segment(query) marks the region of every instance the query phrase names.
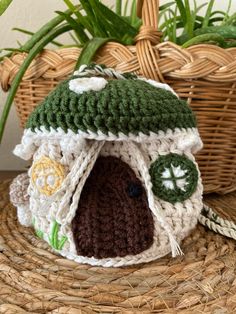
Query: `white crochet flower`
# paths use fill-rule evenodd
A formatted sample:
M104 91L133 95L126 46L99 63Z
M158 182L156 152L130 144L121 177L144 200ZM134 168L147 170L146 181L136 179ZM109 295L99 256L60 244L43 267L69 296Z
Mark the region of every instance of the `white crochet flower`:
M104 89L108 82L107 80L102 77L94 77L88 78L84 77L86 78L77 78L69 81L69 88L72 92L73 91L78 94L81 94L87 91L91 91L91 90L95 91L99 91L103 89Z

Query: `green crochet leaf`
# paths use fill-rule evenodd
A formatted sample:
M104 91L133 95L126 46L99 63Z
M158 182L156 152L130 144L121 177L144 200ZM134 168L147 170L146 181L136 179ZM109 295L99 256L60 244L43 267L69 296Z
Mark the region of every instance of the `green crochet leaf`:
M36 225L36 221L35 217L34 217L32 222L35 229L35 232L36 236L40 238L40 239L44 239L44 232L42 231L43 230L37 229Z
M58 237L60 227L59 223L56 222L58 221L54 221L51 229L51 233L49 237L49 242L52 247L57 250L61 250L63 247L68 238L66 236L62 236L60 239L59 236Z

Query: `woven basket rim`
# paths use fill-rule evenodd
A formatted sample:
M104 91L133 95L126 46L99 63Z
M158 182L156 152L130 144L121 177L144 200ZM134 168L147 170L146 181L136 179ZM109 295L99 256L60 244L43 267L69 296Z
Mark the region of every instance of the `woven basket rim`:
M236 77L236 66L231 65L236 63L236 48L224 48L209 44L200 44L192 46L188 48L183 48L171 42L167 41L156 45L152 47L159 56L158 62L161 70L162 64L164 69L164 78L188 79L187 73L196 73L188 80L192 80L196 79L210 82L219 81L217 82L235 83ZM46 72L51 71L51 78L55 78L63 76L60 70L58 73L54 69L59 68L66 62L71 62L76 61L81 49L77 47L67 47L69 48L48 49L44 49L33 61L26 72L22 80L28 81L39 77L38 70L39 65L42 69L39 74L43 76ZM28 53L15 53L12 57L4 59L0 64L0 80L1 86L4 91L8 91L17 73L27 54ZM113 49L120 49L126 52L136 47L134 46L123 46L122 44L110 41L112 42L105 43L104 48L100 49L100 54L103 50L105 51ZM202 62L201 68L214 67L214 72L210 71L208 76L206 71L199 74L195 71L198 65L194 64L201 58ZM168 61L172 61L171 69L167 69L166 64ZM178 55L179 60L175 60L177 55ZM50 74L46 74L48 78L50 78Z
M229 48L225 49L215 45L203 44L194 45L188 48L184 48L168 41L160 43L160 38L161 34L158 30L159 10L160 4L160 0L137 0L137 14L142 19L143 23L140 29L134 46L124 46L120 43L110 42L106 43L104 47L115 47L114 50L118 47L122 50L124 54L129 54L129 49L136 48L138 61L143 75L161 81L165 81L165 77L173 77L181 79L188 79L187 73L196 72L199 66L196 59L203 59L204 61L200 68L214 68L211 76L205 71L194 77L210 81L234 82L236 79L236 48ZM45 70L40 72L42 76L47 71L55 69L63 64L63 58L69 60L74 59L76 54L78 56L80 49L75 47L68 48L60 48L56 50L45 49L31 64L23 79L24 80L34 79L37 75L39 66ZM10 85L17 73L27 53L16 53L10 58L6 58L0 65L0 81L3 90L7 91ZM176 64L171 67L172 71L166 70L162 72L160 61L164 57L167 61L175 60ZM63 74L59 71L56 75L51 72L53 78L59 77ZM170 49L173 50L171 55ZM192 75L189 79L193 79ZM201 53L199 56L199 49Z

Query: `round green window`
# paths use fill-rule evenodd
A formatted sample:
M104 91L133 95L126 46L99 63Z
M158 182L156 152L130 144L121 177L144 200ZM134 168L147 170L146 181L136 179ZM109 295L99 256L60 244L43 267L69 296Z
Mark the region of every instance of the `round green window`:
M196 189L198 182L198 171L194 163L185 156L171 153L160 157L151 165L150 169L150 173L153 186L153 191L155 195L162 199L171 203L182 202L187 199L193 194Z

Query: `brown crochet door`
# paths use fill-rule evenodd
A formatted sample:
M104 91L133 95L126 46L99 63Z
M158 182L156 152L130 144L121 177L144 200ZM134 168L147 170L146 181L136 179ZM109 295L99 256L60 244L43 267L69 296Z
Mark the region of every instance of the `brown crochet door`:
M95 164L93 169L84 186L76 214L72 222L72 229L78 255L97 258L120 257L137 254L149 248L153 244L154 226L153 218L149 208L145 191L141 183L136 177L135 173L126 163L115 157L99 157Z

